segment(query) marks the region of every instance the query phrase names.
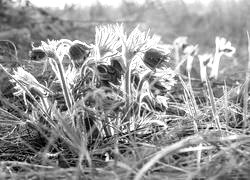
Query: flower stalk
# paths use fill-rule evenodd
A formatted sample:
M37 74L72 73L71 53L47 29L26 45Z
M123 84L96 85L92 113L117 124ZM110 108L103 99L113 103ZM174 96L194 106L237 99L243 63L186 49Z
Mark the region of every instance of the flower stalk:
M62 64L62 60L60 60L58 56L54 56L56 57L50 61L52 66L54 66L54 68L53 69L57 71L56 73L60 81L63 92L63 94L67 108L69 109L67 110L71 110L71 108L73 103L73 99L70 93L69 86L66 79L63 65Z

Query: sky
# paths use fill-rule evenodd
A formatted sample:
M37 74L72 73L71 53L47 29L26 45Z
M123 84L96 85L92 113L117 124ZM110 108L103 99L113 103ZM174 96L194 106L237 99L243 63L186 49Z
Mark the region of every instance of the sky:
M75 4L83 6L89 6L97 2L98 0L30 0L31 3L37 6L42 7L57 7L62 8L66 5L64 4ZM118 6L122 0L99 0L102 3L107 5ZM211 0L182 0L188 3L195 2L193 1L198 1L206 3L210 1ZM142 3L146 0L132 0L130 1L135 1L139 3ZM163 0L161 1L165 1L167 0Z

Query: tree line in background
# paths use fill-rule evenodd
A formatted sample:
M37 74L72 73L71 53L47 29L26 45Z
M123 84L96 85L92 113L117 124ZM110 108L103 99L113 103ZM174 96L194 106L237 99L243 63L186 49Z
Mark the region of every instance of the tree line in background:
M0 7L1 22L0 31L5 32L11 29L21 29L25 28L29 33L31 37L27 36L24 41L19 33L10 39L17 43L18 49L25 47L30 46L30 41L38 41L48 39L57 39L61 38L80 39L89 43L93 36L96 25L103 24L120 22L125 24L128 29L140 24L141 28L150 29L155 33L160 35L165 43L171 43L177 36L188 36L191 42L198 43L203 46L205 51L213 47L215 35L223 36L232 40L232 42L238 46L246 47L246 32L249 28L250 13L248 13L250 9L250 1L246 0L230 0L212 1L207 7L198 1L190 4L185 4L182 0L170 1L158 1L146 0L144 4L139 5L134 2L124 0L119 7L111 7L103 6L100 2L88 7L80 7L76 5L67 5L64 9L42 8L35 7L27 0L19 7L18 2L14 1L0 0ZM237 53L245 57L246 53L245 48L241 48L243 52Z

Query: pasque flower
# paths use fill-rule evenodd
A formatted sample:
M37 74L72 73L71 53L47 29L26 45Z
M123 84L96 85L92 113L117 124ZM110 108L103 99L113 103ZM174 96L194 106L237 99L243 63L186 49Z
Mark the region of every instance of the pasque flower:
M185 36L181 36L177 38L176 38L173 43L174 46L178 48L177 50L179 50L184 51L185 47L188 45L187 41L187 37Z
M185 36L181 36L177 38L173 41L173 43L175 54L175 70L176 72L180 72L180 68L181 66L184 61L182 61L182 57L181 57L185 49L188 45L187 41L187 37Z
M207 75L207 68L208 66L211 62L212 58L212 54L201 54L203 55L198 55L198 57L200 65L200 73L201 81L204 82L206 81Z
M123 26L121 25L116 24L116 25L105 25L98 26L96 27L95 42L96 47L98 48L97 51L98 58L102 58L109 54L106 53L114 54L117 53L117 50L120 46L121 48L121 43L119 35L123 30Z
M214 56L212 65L212 69L210 74L210 78L218 79L219 70L219 66L220 62L222 56L225 55L229 57L230 57L235 53L236 49L233 47L232 46L230 41L228 41L224 38L220 37L216 37L215 41L216 47Z
M187 45L184 49L183 51L186 56L186 69L190 77L191 74L192 66L194 58L197 55L198 51L198 45Z
M98 64L97 67L97 73L100 80L106 85L110 84L108 83L113 83L115 85L119 85L121 80L122 75L124 74L124 70L121 65L118 59L114 58L110 59L111 63L110 65L106 64Z
M216 52L219 53L223 54L229 57L230 57L235 53L236 49L232 46L230 41L228 41L224 38L223 37L219 37L217 36L215 40L216 48Z
M15 95L20 96L18 95L26 94L26 92L23 87L27 88L27 90L32 90L33 93L34 91L37 95L44 96L49 93L53 93L50 90L43 85L39 83L35 77L31 74L23 69L22 67L18 67L17 70L14 71L14 73L13 78L16 80L11 80L11 82L16 83L15 87L14 87L17 91L16 90Z
M155 47L160 41L160 36L154 35L151 37L149 34L150 31L144 32L139 30L139 26L137 26L129 35L125 34L121 35L122 36L123 46L123 54L129 62L130 61L131 61L137 53L144 53L151 48Z
M158 49L152 48L148 50L147 50L144 55L143 60L144 64L149 68L152 70L156 70L154 69L159 68L167 67L169 65L170 57L171 57L168 51L167 53Z
M150 74L148 77L148 81L150 86L150 90L155 96L160 95L164 95L175 85L176 81L174 78L176 74L175 73L171 68L165 68L161 69L158 69Z
M83 42L79 41L75 40L77 41L73 41L72 44L69 49L69 55L71 59L75 61L80 60L85 60L88 56L89 58L90 52L91 54L91 49L92 49L94 48L89 45Z

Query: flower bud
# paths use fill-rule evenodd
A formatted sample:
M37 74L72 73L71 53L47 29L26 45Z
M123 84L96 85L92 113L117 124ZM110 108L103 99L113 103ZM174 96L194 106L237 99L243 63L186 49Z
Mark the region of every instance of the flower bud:
M72 60L79 60L83 59L84 61L88 56L89 58L90 52L91 48L92 49L91 47L84 43L76 43L72 45L69 49L69 54Z
M30 59L35 61L39 61L43 59L47 56L45 51L41 49L32 49L34 50L30 51L29 55Z
M99 75L100 80L103 81L110 82L116 85L118 85L120 83L121 77L121 71L118 70L120 69L117 69L111 65L109 65L99 64L97 67L97 71Z
M165 63L169 61L168 59L168 55L167 55L160 51L156 49L155 49L152 48L147 51L146 51L144 56L143 61L146 66L152 70L156 69L154 68L159 68L163 67Z

